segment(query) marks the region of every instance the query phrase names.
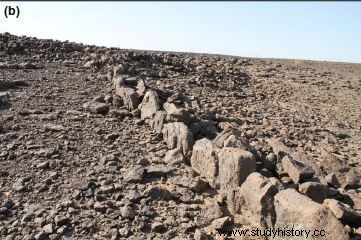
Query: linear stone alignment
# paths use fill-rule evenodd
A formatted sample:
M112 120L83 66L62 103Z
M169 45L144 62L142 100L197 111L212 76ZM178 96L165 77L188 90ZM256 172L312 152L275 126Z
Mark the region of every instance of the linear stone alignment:
M307 230L325 230L326 236L322 239L358 239L361 233L360 154L361 106L360 65L303 61L251 59L225 56L138 51L100 47L6 34L0 35L0 239L224 239L217 235L217 229L260 229L295 228Z

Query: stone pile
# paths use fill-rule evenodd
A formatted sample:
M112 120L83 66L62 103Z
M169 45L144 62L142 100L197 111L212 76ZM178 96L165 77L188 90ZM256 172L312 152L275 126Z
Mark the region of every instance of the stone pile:
M339 184L335 175L329 176L304 153L300 151L296 152L276 139L263 139L263 149L258 150L243 137L240 131L228 125L223 131L218 132L220 122L214 122L212 126L198 115L195 106L196 102L182 93L166 93L159 89L150 89L142 78L134 79L119 75L121 66L116 66L112 78L116 97L120 97L125 109L132 112L139 111L140 120L145 122L158 134L162 135L168 150L163 160L165 164L188 164L207 185L218 192L218 205L226 204L228 210L230 214L228 218L219 218L219 222L232 220L235 225L240 217L240 222L246 223L250 226L266 229L273 228L292 228L313 230L322 229L337 239L348 239L349 226L360 226L361 215L350 207L342 203L342 199L346 198L338 188ZM99 102L92 108L93 101L88 107L88 111L101 113L103 104ZM201 236L211 234L211 228L203 228Z
M217 229L294 228L306 230L325 230L325 239L358 239L361 235L361 168L359 163L360 143L360 71L358 65L309 62L294 64L285 60L246 59L238 57L201 54L155 52L109 48L5 34L0 35L0 238L8 240L37 239L173 239L225 239L217 235Z

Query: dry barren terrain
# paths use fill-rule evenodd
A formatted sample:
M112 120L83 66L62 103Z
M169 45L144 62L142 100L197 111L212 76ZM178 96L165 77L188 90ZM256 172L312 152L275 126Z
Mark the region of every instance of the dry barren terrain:
M327 235L307 239L360 239L361 227L361 64L353 64L296 60L254 59L200 54L135 51L16 36L5 33L0 35L0 239L226 239L218 234L217 229L323 229ZM256 239L252 237L231 236L235 239ZM295 237L278 239L305 239Z

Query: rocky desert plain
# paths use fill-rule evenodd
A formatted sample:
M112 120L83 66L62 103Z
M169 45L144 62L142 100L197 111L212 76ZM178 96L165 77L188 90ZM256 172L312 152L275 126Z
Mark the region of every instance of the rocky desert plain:
M175 239L306 239L294 237L219 236L218 229L286 229L325 230L325 236L312 237L308 239L361 239L361 64L296 60L261 59L204 54L142 51L94 46L1 33L0 38L0 238L8 240L53 239Z

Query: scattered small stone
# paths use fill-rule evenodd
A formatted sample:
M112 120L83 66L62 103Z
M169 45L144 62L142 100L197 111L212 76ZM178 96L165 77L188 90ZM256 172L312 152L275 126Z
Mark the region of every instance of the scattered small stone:
M158 186L150 186L144 191L144 195L153 199L154 200L171 200L173 197L171 193L166 189L162 187Z
M156 232L161 233L166 231L166 228L163 223L159 222L153 222L151 226L152 231Z
M135 215L135 214L134 210L130 207L129 206L125 206L121 208L120 209L120 213L123 218L128 219L134 219Z
M137 165L135 166L127 172L124 178L125 181L128 182L136 183L144 181L143 180L145 171L144 167L140 165Z
M99 202L95 202L93 208L94 206L94 210L98 212L105 213L105 212L107 208L107 207Z
M36 167L39 169L45 169L49 168L49 163L50 162L46 161L44 162L43 162L37 165Z

